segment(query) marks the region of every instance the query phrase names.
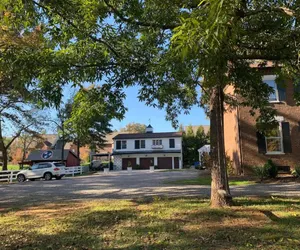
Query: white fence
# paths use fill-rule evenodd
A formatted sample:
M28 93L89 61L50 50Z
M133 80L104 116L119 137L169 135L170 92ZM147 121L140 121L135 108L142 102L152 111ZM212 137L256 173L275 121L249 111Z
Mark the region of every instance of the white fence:
M7 182L11 183L15 180L16 180L17 175L19 171L18 170L12 171L8 170L6 171L0 171L0 182ZM84 173L89 172L89 167L87 166L76 166L74 167L66 167L65 170L65 174L68 175L75 176L75 174L80 174L80 175Z
M84 173L89 172L89 167L87 166L77 166L73 167L66 167L65 169L65 173L66 175L70 175L74 176L76 174L80 174L80 175Z
M9 171L0 171L0 182L7 182L11 183L14 181L12 180L16 180L17 173L20 171L11 171L7 170Z

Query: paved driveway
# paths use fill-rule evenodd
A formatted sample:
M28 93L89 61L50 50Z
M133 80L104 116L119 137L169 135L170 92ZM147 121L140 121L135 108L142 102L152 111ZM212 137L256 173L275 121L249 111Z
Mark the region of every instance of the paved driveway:
M197 185L189 186L180 186L172 184L165 184L165 182L180 179L196 178L200 171L188 171L156 172L152 173L148 171L134 171L131 173L125 171L119 172L112 172L106 175L102 173L89 176L75 177L71 177L60 180L27 182L8 185L0 185L0 207L20 203L34 203L36 202L76 200L105 198L122 199L142 197L161 196L202 196L206 197L210 195L210 187ZM286 184L260 184L245 186L241 186L231 187L232 196L258 196L280 195L289 196L300 196L300 183L290 183Z

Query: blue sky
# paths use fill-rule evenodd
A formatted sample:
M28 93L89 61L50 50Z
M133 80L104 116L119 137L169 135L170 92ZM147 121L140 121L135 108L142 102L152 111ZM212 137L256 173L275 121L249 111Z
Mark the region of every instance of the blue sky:
M114 120L112 122L113 128L118 130L123 127L125 127L127 123L133 122L145 124L148 124L150 119L155 132L175 131L170 121L165 120L166 111L146 106L144 102L139 102L137 97L138 91L138 87L132 87L127 89L126 90L126 96L125 105L128 109L124 120L120 121ZM209 125L209 120L207 119L203 109L195 106L191 110L190 114L186 115L182 114L179 118L179 122L184 125Z
M155 132L168 132L175 131L170 121L166 121L165 117L166 113L165 110L160 110L156 108L146 106L145 102L139 102L137 97L138 93L138 87L131 87L126 89L126 96L125 105L128 109L124 119L122 121L114 120L111 122L113 126L111 130L119 130L124 127L129 123L135 122L136 123L140 123L148 125L150 120ZM191 110L190 114L186 115L183 114L179 116L179 124L183 124L185 126L190 125L209 125L209 121L206 116L202 108L194 106ZM76 89L67 86L63 92L64 95L63 100L65 101L76 92ZM56 127L53 123L46 128L47 133L56 133ZM7 126L4 132L5 136L10 136L15 133L11 127ZM44 114L48 112L50 114L50 118L55 119L56 115L55 110L47 110L43 112Z

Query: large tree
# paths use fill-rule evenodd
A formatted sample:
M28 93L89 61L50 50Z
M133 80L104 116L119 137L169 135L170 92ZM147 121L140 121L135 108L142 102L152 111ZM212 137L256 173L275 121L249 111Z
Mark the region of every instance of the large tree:
M145 133L146 131L146 126L145 124L137 123L132 122L132 123L127 124L125 127L120 129L121 132L136 133Z
M39 25L42 37L50 41L47 48L36 52L32 56L35 70L31 72L40 85L45 87L55 82L58 93L61 86L68 82L79 84L86 82L105 81L103 92L122 91L123 87L135 84L140 84L139 98L149 105L166 109L168 118L176 125L179 111L188 112L192 105L197 104L206 107L211 121L212 175L212 189L211 196L212 206L222 206L230 204L231 198L226 171L223 123L224 103L232 106L245 105L252 107L251 113L257 110L265 122L273 120L274 112L268 105L267 98L271 90L262 80L262 74L251 66L253 60L262 59L261 67L268 60L273 62L276 68L290 77L294 77L299 71L298 59L299 45L299 1L241 0L164 0L148 0L144 1L128 0L102 0L36 1L6 0L0 4L3 10L9 10L14 14L0 21L10 29L17 27L23 31L31 30ZM12 69L16 68L22 70L28 62L22 58L5 57ZM226 95L224 89L231 84L235 90L235 95ZM200 99L199 92L200 87L202 93ZM243 97L237 100L236 95Z
M64 126L66 135L66 140L73 141L77 146L78 157L80 151L80 147L88 145L92 148L102 148L106 142L105 139L106 134L111 133L111 125L110 123L112 119L122 119L126 110L121 103L123 93L116 91L109 94L103 91L103 86L92 85L87 88L82 88L75 94L74 99L67 104L70 108L67 115L68 119L64 122Z
M183 160L185 165L193 165L194 163L199 161L199 154L198 149L205 145L206 144L208 140L208 136L204 133L204 128L201 126L198 127L195 134L192 126L190 125L188 126L187 126L186 130L183 135Z
M39 129L43 123L43 119L36 108L31 104L26 102L22 96L18 92L14 91L8 91L4 93L0 93L0 149L3 155L3 170L7 170L8 158L8 152L14 141L18 138L24 133L28 134L32 136L36 136ZM9 137L5 135L10 135Z

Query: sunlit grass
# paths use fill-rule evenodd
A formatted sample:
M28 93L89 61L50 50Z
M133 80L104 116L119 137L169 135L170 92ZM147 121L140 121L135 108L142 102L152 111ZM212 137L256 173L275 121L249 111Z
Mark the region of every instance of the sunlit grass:
M204 176L200 177L191 179L186 179L171 181L167 181L166 184L185 185L211 185L211 178L208 176ZM229 185L234 186L247 185L254 184L257 182L250 180L229 180Z
M237 199L235 207L223 209L210 209L208 200L195 198L155 198L153 199L143 199L131 201L127 200L102 200L83 202L61 203L22 207L0 211L0 230L1 234L0 249L173 249L291 249L299 249L300 221L300 201L296 199L273 198L267 199L257 199L241 198Z
M19 165L12 165L10 164L7 166L8 170L19 170ZM2 171L2 166L0 166L0 171Z

